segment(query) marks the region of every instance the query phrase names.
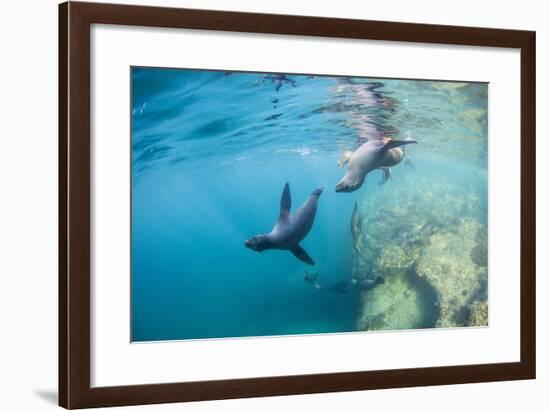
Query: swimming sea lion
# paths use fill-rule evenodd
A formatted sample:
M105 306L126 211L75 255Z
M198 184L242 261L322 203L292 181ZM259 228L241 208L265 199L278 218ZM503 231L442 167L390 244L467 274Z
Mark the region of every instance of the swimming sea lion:
M336 186L335 192L352 192L361 187L368 173L378 168L389 167L396 165L404 158L404 151L400 148L402 145L416 143L416 140L398 140L384 137L386 138L377 138L369 139L358 148L351 156L347 172Z
M358 83L344 78L338 80L337 86L333 91L339 95L345 95L344 110L348 117L347 126L358 131L358 147L353 153L343 152L338 161L338 166L342 167L349 162L348 171L342 180L336 185L336 192L353 192L363 184L365 176L374 169L381 168L383 172L382 184L391 179L390 167L396 165L404 159L405 153L402 145L416 143L410 137L410 131L403 141L395 140L390 137L397 134L398 130L388 124L388 117L395 112L396 101L382 91L384 83L371 81Z
M319 288L322 290L324 290L337 293L348 293L351 282L349 279L345 279L337 282L332 285Z
M294 87L296 87L296 81L287 77L285 74L268 74L263 77L262 81L265 80L271 80L272 83L276 83L277 85L275 89L278 92L284 84L289 84L293 86Z
M291 199L289 184L286 183L282 193L280 205L280 213L278 221L270 233L257 235L245 241L245 246L253 250L260 252L271 249L289 250L299 259L311 265L316 264L313 260L299 244L308 234L313 224L317 208L318 199L322 192L320 188L316 189L297 211L292 215L290 215Z
M388 167L382 167L384 168L380 168L380 169L383 173L382 179L380 180L378 184L381 185L385 184L388 180L393 179L390 168Z
M359 254L361 253L362 226L362 222L359 214L357 202L355 202L351 220L351 230L354 250Z
M384 284L385 282L384 278L378 275L374 278L369 278L359 279L353 278L340 280L333 284L328 286L320 286L317 281L317 274L314 275L314 280L308 280L310 277L304 278L307 282L311 284L317 289L336 293L345 294L351 291L361 291L366 292L370 291L380 284Z
M404 165L414 171L416 169L413 162L412 162L410 158L405 158L404 163Z
M357 279L353 278L351 279L351 283L357 290L362 291L369 291L373 289L380 284L384 284L385 282L384 278L379 275L374 278Z

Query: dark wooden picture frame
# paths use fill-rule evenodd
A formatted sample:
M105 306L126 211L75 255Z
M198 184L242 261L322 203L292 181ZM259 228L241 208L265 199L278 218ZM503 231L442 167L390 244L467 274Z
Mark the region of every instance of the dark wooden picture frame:
M525 31L326 18L229 12L71 2L59 5L59 404L66 408L81 408L298 394L526 379L535 378L536 359L535 340L535 32ZM91 360L90 351L90 123L90 27L94 23L295 35L511 48L521 50L521 251L521 358L520 362L321 374L176 383L91 388L90 379Z

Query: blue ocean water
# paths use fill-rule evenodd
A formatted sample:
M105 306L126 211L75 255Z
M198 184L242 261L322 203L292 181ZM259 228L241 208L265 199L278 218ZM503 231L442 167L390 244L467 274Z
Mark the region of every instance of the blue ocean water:
M350 276L354 257L349 223L354 203L410 180L419 175L443 181L467 192L478 192L481 198L486 198L486 178L480 177L487 165L487 85L404 80L352 79L299 75L276 75L198 70L144 68L132 68L132 341L151 341L356 331L360 297L356 291L343 294L316 290L303 280L305 272L317 270L321 283L332 283ZM357 138L372 125L394 138L414 137L419 143L406 152L414 162L414 172L400 164L393 169L393 181L379 187L381 172L370 173L361 189L352 193L334 193L334 187L346 170L336 166L342 151L357 148ZM316 187L323 187L314 226L301 245L317 263L313 269L286 251L271 250L259 253L246 248L243 242L255 234L269 232L277 220L281 190L288 181L292 198L292 211L302 204ZM361 93L361 87L370 84L370 93Z

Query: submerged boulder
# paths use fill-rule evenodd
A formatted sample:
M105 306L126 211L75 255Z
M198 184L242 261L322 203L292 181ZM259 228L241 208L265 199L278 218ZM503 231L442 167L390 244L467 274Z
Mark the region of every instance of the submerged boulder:
M430 237L430 244L425 247L417 262L416 272L420 277L424 277L436 291L440 307L440 314L436 327L454 327L467 325L467 307L477 296L483 283L485 283L487 272L486 268L476 265L469 256L473 248L477 245L475 240L480 224L473 220L468 219L460 222L453 232L436 233Z
M415 177L413 190L407 183L381 189L360 203L364 240L362 249L354 254L353 275L359 277L378 275L385 277L385 284L361 295L357 326L361 330L381 330L468 326L481 326L487 324L487 228L483 220L485 210L478 194L469 190L462 190L453 185Z
M468 326L488 326L488 304L486 300L484 301L479 300L472 303L469 308Z
M419 327L422 320L423 314L419 306L418 295L415 289L412 288L405 279L404 275L395 275L385 280L384 286L379 286L370 292L365 292L362 296L362 302L363 308L358 320L358 330L370 330L407 329Z
M369 292L364 292L361 296L362 309L358 318L358 330L392 330L429 328L434 327L438 315L439 309L435 293L427 283L416 275L412 269L405 269L388 277L383 285L377 287Z

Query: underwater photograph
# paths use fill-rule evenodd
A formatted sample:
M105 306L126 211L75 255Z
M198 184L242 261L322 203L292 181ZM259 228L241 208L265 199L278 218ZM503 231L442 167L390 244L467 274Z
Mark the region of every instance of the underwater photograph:
M131 342L408 330L488 326L488 83L444 81L144 67L131 67Z

